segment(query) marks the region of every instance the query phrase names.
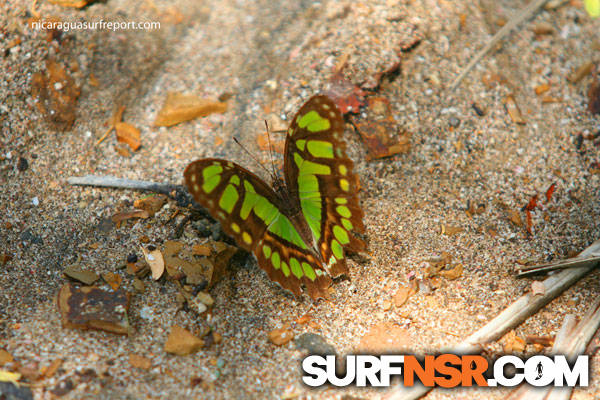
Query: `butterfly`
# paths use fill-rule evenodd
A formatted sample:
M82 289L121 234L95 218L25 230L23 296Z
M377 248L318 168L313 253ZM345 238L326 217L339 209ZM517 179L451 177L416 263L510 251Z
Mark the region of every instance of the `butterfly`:
M354 233L364 233L363 214L358 197L359 181L353 170L353 163L345 153L346 144L342 140L344 121L342 115L332 100L325 95L315 95L306 102L295 115L287 131L284 154L284 180L274 176L273 188L250 171L231 161L214 158L200 159L189 164L184 172L185 184L195 200L206 209L221 224L223 231L235 239L238 246L254 254L260 266L271 279L296 295L300 295L303 287L312 299L325 298L333 277L348 273L344 250L355 252L363 251L367 245Z

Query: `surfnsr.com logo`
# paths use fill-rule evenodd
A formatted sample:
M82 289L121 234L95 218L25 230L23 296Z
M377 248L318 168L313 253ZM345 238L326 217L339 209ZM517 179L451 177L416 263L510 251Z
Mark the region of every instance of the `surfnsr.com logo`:
M336 358L332 355L325 356L313 355L306 357L302 363L304 383L313 387L329 384L336 386L385 387L390 385L391 378L399 377L403 385L408 387L419 383L429 387L438 386L446 388L461 386L499 386L510 387L519 385L524 381L533 386L588 386L588 377L589 373L588 356L583 355L570 362L563 355L549 356L538 355L525 359L510 355L502 356L494 361L491 368L487 359L479 355L466 355L443 354L435 356L429 355L421 359L411 355L352 355L346 356L346 367L343 374L336 374Z

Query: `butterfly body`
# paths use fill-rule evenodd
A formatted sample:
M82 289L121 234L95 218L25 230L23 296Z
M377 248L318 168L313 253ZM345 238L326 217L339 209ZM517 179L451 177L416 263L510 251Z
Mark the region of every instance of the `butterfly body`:
M353 232L364 233L361 209L357 198L358 180L352 171L352 161L345 155L345 143L341 140L344 124L341 114L332 101L325 96L318 95L313 97L298 111L288 130L284 154L284 180L275 176L272 188L250 171L230 161L212 158L198 160L190 164L184 172L186 184L196 201L206 208L212 216L220 222L224 231L235 239L239 246L254 253L260 267L266 271L269 277L299 296L303 285L312 298L326 297L326 289L331 285L331 278L348 272L343 250L362 251L366 245Z

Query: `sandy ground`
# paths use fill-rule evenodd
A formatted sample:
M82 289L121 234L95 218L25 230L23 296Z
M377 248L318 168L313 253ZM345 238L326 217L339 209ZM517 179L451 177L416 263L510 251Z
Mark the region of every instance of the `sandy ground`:
M370 398L385 395L386 391L324 388L312 391L300 382L300 353L291 342L279 348L268 341L267 333L310 312L314 324L293 324L293 333L317 332L342 354L353 353L370 328L384 322L403 329L402 342L410 352L432 351L459 341L479 328L529 288L530 282L512 277L517 260L547 261L573 255L600 237L599 174L590 166L598 160L598 148L590 139L576 147L576 135L598 132L598 119L587 112L588 75L573 85L565 77L598 55L600 20L590 20L578 0L540 13L483 60L451 97L445 89L461 69L523 2L517 1L405 1L333 2L207 1L203 2L110 0L79 10L40 2L32 14L30 1L10 0L0 5L0 252L13 258L0 267L0 346L33 371L63 358L56 374L33 385L35 398L52 398L60 382L70 381L74 387L63 398ZM312 302L306 295L298 300L272 283L249 256L231 264L232 274L210 290L216 302L210 317L177 310L175 284L145 280L146 292L133 294L130 316L133 332L128 338L101 332L62 329L54 298L65 280L62 270L75 262L98 273L114 272L139 245L143 235L158 246L172 236L176 224L168 220L177 206L173 201L153 218L106 229L102 222L143 194L131 191L70 187L64 179L90 173L181 184L183 168L194 159L207 156L225 157L257 170L232 139L234 135L263 160L269 157L255 143L265 118L281 126L308 97L324 88L337 62L348 55L347 75L358 85L397 60L397 49L417 38L421 44L401 56L401 73L392 81L384 80L376 95L388 98L399 126L412 134L410 153L368 162L365 149L350 125L345 134L363 186L361 196L369 245L368 254L350 259L350 279L335 281L331 301ZM50 123L31 97L32 74L42 70L48 57L68 65L81 93L76 103L74 124L69 129ZM555 334L567 312L581 316L599 293L600 274L595 271L515 330L518 336ZM166 129L151 125L169 90L214 97L231 92L228 111ZM27 29L27 20L37 12L43 18L67 21L121 20L162 22L159 31L71 31L49 41L47 33ZM192 329L209 326L222 335L223 341L188 357L165 354L163 345L173 323ZM116 104L126 106L124 120L141 128L142 148L129 158L116 153L114 134L95 147ZM426 277L429 260L447 253L465 268L460 278L436 280L435 291ZM518 211L537 193L541 198L552 183L558 185L552 199L532 213L532 235L509 218ZM505 390L434 390L427 399L504 398ZM423 280L423 289L400 308L387 309L386 303L409 278ZM593 358L591 388L576 390L576 399L600 398L599 355ZM504 110L503 99L512 92L527 123L516 125ZM151 358L151 369L133 368L128 361L130 352ZM546 94L559 101L545 104L533 90L545 82L551 86ZM204 241L188 224L182 239L190 244ZM465 211L472 202L485 208L470 218ZM444 225L464 228L454 236L440 233ZM487 111L481 118L470 107L474 101ZM550 26L550 34L535 34L533 26ZM124 275L123 287L133 292L131 277ZM28 161L28 169L18 168L20 157ZM194 387L189 383L194 377L203 383Z

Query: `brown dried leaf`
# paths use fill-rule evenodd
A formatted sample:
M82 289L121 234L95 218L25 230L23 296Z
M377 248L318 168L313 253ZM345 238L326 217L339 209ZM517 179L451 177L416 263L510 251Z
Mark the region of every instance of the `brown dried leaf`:
M12 355L5 350L4 349L0 349L0 367L5 365L6 364L13 362L14 359Z
M288 327L282 327L284 328L275 329L269 332L268 335L269 341L278 346L281 346L289 342L294 338L294 334L292 330Z
M130 147L132 151L137 151L141 145L141 134L139 130L134 126L128 123L123 122L119 122L115 124L116 137L118 141L126 144Z
M142 246L140 246L143 253L144 257L150 268L152 272L152 277L154 280L158 280L164 272L165 268L165 264L163 256L160 250L155 248L152 251Z
M209 256L211 255L213 251L212 247L207 244L196 244L192 246L192 251L194 255L203 256Z
M87 270L83 270L80 266L76 265L69 265L62 273L68 277L83 283L87 285L91 285L100 278L98 275L92 271Z
M574 84L578 82L586 76L592 72L594 65L593 61L587 61L581 65L575 70L570 74L567 76L567 80L571 83Z
M590 85L588 92L588 110L593 114L600 114L600 77L599 79L600 71L600 63L597 71L593 80Z
M67 129L71 127L76 117L75 113L77 100L80 94L80 89L77 85L64 66L52 60L46 61L46 70L41 72L35 73L32 77L32 84L31 88L32 96L38 100L36 104L38 108L45 116L47 121L60 129Z
M443 270L439 271L439 275L449 280L453 280L458 278L462 276L463 270L463 265L461 264L456 264L454 267L448 270Z
M134 206L135 208L143 210L147 212L149 216L153 216L163 207L167 200L167 196L160 194L151 195L134 201Z
M368 106L366 110L366 118L362 119L357 117L351 119L368 151L368 158L373 159L386 157L401 153L407 153L410 149L410 134L400 129L392 114L389 102L386 98L378 97L374 98L369 98Z
M199 117L203 117L215 113L224 113L227 109L227 103L221 102L211 99L204 99L194 95L173 92L168 94L166 101L162 108L159 112L154 123L155 126L172 126L182 122L191 120Z
M204 347L204 341L185 329L177 325L173 325L164 347L164 352L182 356L194 353Z
M504 100L504 104L505 108L513 122L522 125L526 124L526 123L519 108L517 103L512 95L508 95Z
M58 296L58 308L61 314L63 327L71 329L99 329L118 334L128 334L129 325L127 312L129 308L130 295L122 289L115 291L106 291L94 286L83 287L79 288L67 283L60 290Z
M152 366L152 360L148 358L134 353L130 353L129 358L129 362L133 367L147 370L151 368Z
M59 358L54 360L51 364L46 367L42 369L41 374L44 378L49 378L53 376L57 371L62 364L63 360Z
M130 219L137 218L145 219L150 217L148 216L150 216L148 212L144 210L132 210L134 211L121 212L114 214L111 218L112 222L118 225L123 221Z
M364 105L364 100L365 92L346 78L344 76L341 72L338 72L333 74L330 79L329 86L329 89L324 93L332 99L342 114L350 113L357 113L362 105Z
M407 301L409 297L415 293L413 288L411 287L405 286L401 286L398 290L393 297L393 300L395 307L399 308L403 306Z
M122 278L121 275L115 273L110 272L102 274L102 277L107 284L111 287L111 289L116 291L120 286L122 282Z
M510 221L514 224L519 227L521 227L524 225L523 224L519 211L515 210L508 210L508 217Z
M441 234L444 234L448 236L453 236L459 233L464 231L464 228L459 226L453 226L445 224L441 226Z
M50 3L65 7L82 8L96 0L49 0Z

